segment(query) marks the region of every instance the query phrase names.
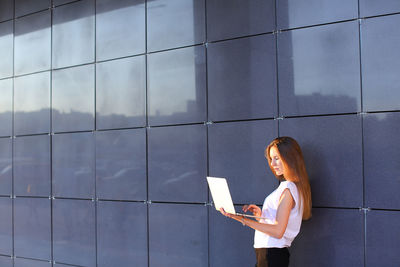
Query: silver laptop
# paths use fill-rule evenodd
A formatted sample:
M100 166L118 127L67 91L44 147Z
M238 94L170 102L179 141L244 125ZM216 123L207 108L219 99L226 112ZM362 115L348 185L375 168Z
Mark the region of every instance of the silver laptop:
M227 182L225 178L213 177L207 177L207 181L210 189L214 204L215 208L219 211L221 207L222 208L228 213L243 216L254 218L265 219L264 217L260 217L252 215L237 213L235 211L231 196Z

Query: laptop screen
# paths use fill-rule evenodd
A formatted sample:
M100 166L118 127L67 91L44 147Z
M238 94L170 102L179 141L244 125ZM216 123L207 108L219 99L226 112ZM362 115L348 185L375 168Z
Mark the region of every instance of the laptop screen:
M207 177L208 184L210 189L214 204L215 208L219 211L221 207L227 212L232 214L236 214L234 207L229 189L227 182L225 178L211 177Z

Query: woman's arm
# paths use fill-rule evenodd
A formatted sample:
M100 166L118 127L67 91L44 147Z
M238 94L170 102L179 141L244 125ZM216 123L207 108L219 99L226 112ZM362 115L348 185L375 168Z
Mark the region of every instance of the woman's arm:
M275 224L269 224L261 223L245 217L231 214L227 213L223 210L220 210L222 214L228 217L236 220L242 223L247 226L264 233L270 236L278 239L282 238L283 234L285 233L289 218L291 209L296 205L292 196L289 189L285 189L282 193L277 211L276 220Z

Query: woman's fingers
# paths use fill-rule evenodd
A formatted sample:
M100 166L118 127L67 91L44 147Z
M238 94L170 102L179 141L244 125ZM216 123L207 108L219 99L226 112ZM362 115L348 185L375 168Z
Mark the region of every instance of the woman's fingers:
M220 213L227 217L231 217L229 216L230 214L226 212L225 211L225 210L221 207L219 211L222 212Z
M261 210L257 205L251 204L249 205L244 205L242 209L245 212L249 211L253 213L253 215L260 216L261 212Z

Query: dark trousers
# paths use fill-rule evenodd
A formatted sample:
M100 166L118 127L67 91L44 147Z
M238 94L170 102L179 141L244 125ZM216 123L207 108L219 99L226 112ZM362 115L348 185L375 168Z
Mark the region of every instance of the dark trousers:
M256 267L288 267L289 265L289 260L290 254L288 250L288 248L257 248L255 249L257 261Z

